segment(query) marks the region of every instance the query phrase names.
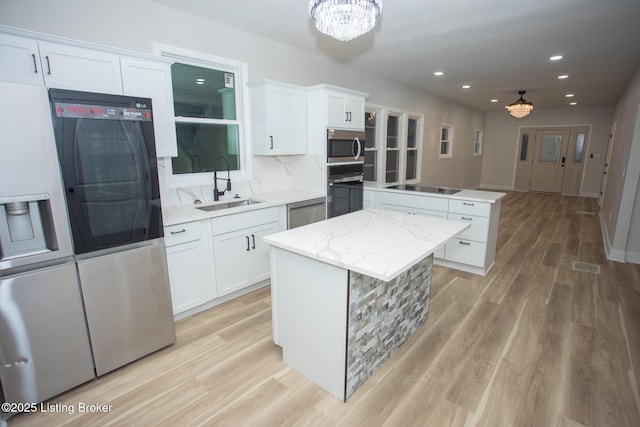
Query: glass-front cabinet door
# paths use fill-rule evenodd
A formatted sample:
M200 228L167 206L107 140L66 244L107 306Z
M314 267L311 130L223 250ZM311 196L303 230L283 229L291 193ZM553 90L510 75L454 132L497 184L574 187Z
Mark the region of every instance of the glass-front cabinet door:
M373 182L377 181L377 151L376 147L377 125L377 110L367 110L364 117L365 129L364 166L364 180Z

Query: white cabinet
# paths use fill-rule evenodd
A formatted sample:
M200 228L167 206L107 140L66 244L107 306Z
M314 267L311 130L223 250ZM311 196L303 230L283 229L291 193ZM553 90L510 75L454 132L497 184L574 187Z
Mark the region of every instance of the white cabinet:
M90 49L32 39L9 34L0 33L0 79L10 82L43 85L54 88L115 94L122 94L122 85L119 56L116 54Z
M284 218L283 211L278 207L256 210L212 219L213 245L216 284L219 297L232 293L269 278L270 273L269 246L261 239L266 235L275 233L284 229Z
M345 93L333 91L327 91L326 95L327 103L327 127L332 128L337 128L357 130L364 130L365 99L364 96L356 96Z
M168 268L174 315L204 304L210 299L215 297L215 289L208 270L209 251L207 250L210 245L210 232L209 221L195 221L191 222L169 226L164 228Z
M303 88L278 82L263 80L249 85L252 128L252 143L254 155L285 155L306 154L307 150L306 131L307 116L306 111L306 93Z
M442 196L438 197L395 191L372 189L365 189L364 196L367 207L376 207L416 214L444 218L457 221L470 223L470 227L449 241L441 248L434 252L435 262L441 265L477 274L485 275L494 263L499 221L500 200L488 197L492 202L487 202Z
M313 144L316 137L318 141L326 141L326 128L334 129L355 130L364 131L365 101L367 94L353 90L325 84L307 87L307 112L309 117L310 131L309 137Z
M116 54L54 43L40 41L38 42L45 83L46 87L82 91L115 94L122 94L122 82L120 68L120 57Z
M446 245L445 256L445 260L468 265L484 269L486 265L491 266L494 260L495 244L494 241L493 253L487 250L490 238L491 212L492 204L488 203L466 200L451 200L449 206L448 219L470 223L472 225L466 230L458 235L456 239L451 239Z
M122 80L124 95L152 98L152 103L156 151L157 157L177 156L176 129L175 131L171 70L171 64L167 63L129 57L121 57Z
M37 41L32 39L12 35L8 34L0 33L0 81L43 86L44 82Z

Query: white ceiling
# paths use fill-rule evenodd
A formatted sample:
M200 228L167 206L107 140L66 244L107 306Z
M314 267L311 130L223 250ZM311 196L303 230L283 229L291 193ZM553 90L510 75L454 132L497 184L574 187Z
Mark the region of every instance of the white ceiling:
M307 10L307 0L152 0L156 3L332 58L471 106L484 111L500 111L507 104L518 98L517 90L527 90L525 97L539 108L570 108L567 92L575 95L571 100L582 106L612 105L616 102L640 63L640 0L384 0L384 7L375 29L370 33L349 42L339 42L317 32ZM565 56L561 61L550 61L549 57L558 54ZM560 80L556 77L562 74L570 75L568 79ZM432 73L443 70L444 76L437 77ZM461 89L463 84L471 84L471 89Z

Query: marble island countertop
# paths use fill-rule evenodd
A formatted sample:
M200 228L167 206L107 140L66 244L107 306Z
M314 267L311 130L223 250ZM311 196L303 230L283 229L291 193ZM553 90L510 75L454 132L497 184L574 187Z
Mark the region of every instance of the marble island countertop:
M366 209L264 237L266 242L276 247L332 265L386 281L391 280L433 252L445 242L470 226L466 223L381 209Z
M177 224L244 212L292 203L307 200L324 197L324 194L300 190L283 190L235 198L232 196L224 196L220 198L220 201L197 204L166 206L162 206L163 218L163 226L169 226ZM218 204L247 200L248 199L260 202L258 203L210 211L202 210L197 208Z

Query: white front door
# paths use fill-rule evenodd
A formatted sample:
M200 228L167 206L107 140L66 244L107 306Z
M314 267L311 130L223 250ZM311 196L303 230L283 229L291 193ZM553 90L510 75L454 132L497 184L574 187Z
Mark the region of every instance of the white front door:
M530 190L535 191L557 193L561 194L565 168L567 147L569 138L569 130L540 130L536 132L535 144L531 175Z

